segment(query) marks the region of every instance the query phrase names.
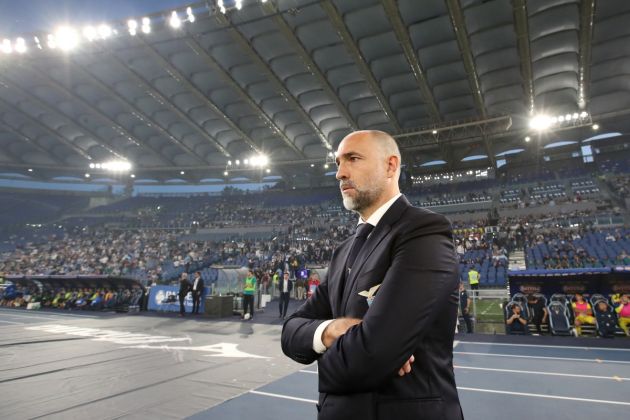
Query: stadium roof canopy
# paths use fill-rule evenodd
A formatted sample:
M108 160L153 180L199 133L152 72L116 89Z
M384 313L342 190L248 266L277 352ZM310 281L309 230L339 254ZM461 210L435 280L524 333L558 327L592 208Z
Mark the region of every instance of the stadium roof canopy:
M135 175L155 179L185 178L189 181L251 174L284 176L309 171L323 175L332 163L331 153L346 134L357 129L380 129L396 135L405 155L419 166L426 160L445 160L451 169L480 162L466 163L468 155L484 156L487 166L493 165L495 156L507 150L542 147L541 142L524 143L524 137L532 134L528 118L539 114L573 116L544 136L580 141L593 136L593 121L625 134L630 103L630 3L626 0L241 0L210 0L146 15L150 31L143 31L143 16L130 16L108 23L111 33L98 26L86 35L84 25L100 25L102 16L92 16L91 22L76 22L76 33L32 32L8 35L0 46L0 172L20 172L46 180L58 176L83 176L91 165L113 160L127 160ZM243 162L264 154L270 161L253 169ZM63 52L64 35L77 45ZM172 27L173 11L181 22L178 28ZM134 18L136 25L131 35L128 20Z

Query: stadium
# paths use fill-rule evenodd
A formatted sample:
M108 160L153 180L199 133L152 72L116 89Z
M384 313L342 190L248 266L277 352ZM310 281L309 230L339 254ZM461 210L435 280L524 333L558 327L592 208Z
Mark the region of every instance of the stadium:
M387 268L373 264L361 247L380 235L378 220L353 255L362 227L373 220L350 210L345 169L350 155L340 152L355 132L384 133L398 145L396 189L425 216L447 219L456 295L451 305L458 307L450 368L465 419L624 418L630 405L630 3L623 0L232 0L34 1L0 4L0 342L0 417L8 419L69 418L119 419L306 419L323 418L325 367L287 354L286 329L335 282L338 255L364 262L372 276ZM386 278L363 292L364 313L379 311L390 291ZM393 303L390 308L404 326L414 315ZM417 296L418 307L432 307L428 288ZM426 360L411 361L411 370L429 369ZM437 251L430 245L418 253L418 260ZM379 407L374 418L412 418L384 414ZM352 262L341 270L350 285ZM382 383L369 392L385 394ZM445 418L427 412L418 418Z

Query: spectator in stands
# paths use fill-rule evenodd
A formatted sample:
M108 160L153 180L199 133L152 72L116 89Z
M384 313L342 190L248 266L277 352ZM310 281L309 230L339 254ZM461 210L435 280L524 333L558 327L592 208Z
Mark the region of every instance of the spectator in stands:
M630 297L627 293L621 296L620 304L614 309L618 316L618 322L620 326L627 336L630 336Z
M317 272L313 272L309 278L308 282L308 286L307 297L309 297L313 294L320 283L319 275Z
M301 275L301 273L298 273L295 283L297 293L296 294L296 299L301 301L302 300L306 299L306 292L305 294L306 289L305 285L306 281Z
M201 272L196 271L194 275L194 279L191 287L193 307L192 308L192 313L196 315L199 314L200 304L201 298L204 291L204 282L201 276Z
M590 304L584 300L583 295L576 292L575 299L571 304L572 308L574 312L576 334L577 336L581 335L581 329L582 325L596 325L596 320L593 314L592 309Z
M254 296L256 288L256 278L252 270L248 270L248 274L244 281L243 290L243 319L253 319L254 313ZM245 315L249 313L249 316Z
M617 320L615 315L610 309L609 305L605 301L601 300L596 304L595 314L597 321L597 325L599 333L602 337L607 338L612 338L614 337L617 324Z
M280 295L279 304L280 318L285 319L290 298L290 295L293 288L293 283L290 279L289 273L285 271L283 275L283 279L279 281L279 287Z
M180 315L182 318L185 314L185 304L184 306L185 299L190 290L191 286L188 280L188 275L185 271L181 275L179 285L179 293L178 293L180 308Z
M473 333L473 328L472 321L470 315L470 310L471 300L467 293L463 282L460 282L459 289L459 301L460 305L461 313L466 325L466 333Z
M508 329L508 334L528 334L527 321L522 315L521 312L521 306L517 303L513 303L511 307L511 311L510 315L507 319L506 322Z
M479 288L480 275L478 271L476 270L474 266L470 266L468 274L468 278L470 287L472 291L473 297L477 297L477 292L476 292Z
M535 326L538 334L542 334L541 324L547 324L548 315L548 311L544 304L544 302L536 296L531 293L528 297L528 306L531 312L532 316L532 322Z

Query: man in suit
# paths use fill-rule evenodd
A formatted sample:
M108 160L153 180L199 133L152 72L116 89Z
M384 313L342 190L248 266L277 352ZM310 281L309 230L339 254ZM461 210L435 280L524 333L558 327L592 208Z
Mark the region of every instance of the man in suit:
M279 306L280 318L284 319L286 316L288 306L291 292L293 288L293 284L289 277L289 273L285 271L283 275L283 279L279 283L280 295Z
M185 296L189 293L191 285L188 280L188 275L186 272L182 272L180 279L180 286L178 294L180 306L180 316L184 317L185 313Z
M282 350L294 360L306 364L318 361L319 388L318 419L394 419L399 420L414 419L459 420L463 418L456 388L452 362L453 339L457 317L459 272L450 223L446 218L427 210L413 207L398 190L401 159L395 140L381 131L360 131L349 134L340 144L336 156L340 186L344 207L361 215L356 235L339 245L333 254L327 276L314 293L284 324L282 334Z
M194 314L199 314L201 296L202 296L204 289L204 282L199 271L196 271L194 275L195 277L191 288L193 305L192 312Z

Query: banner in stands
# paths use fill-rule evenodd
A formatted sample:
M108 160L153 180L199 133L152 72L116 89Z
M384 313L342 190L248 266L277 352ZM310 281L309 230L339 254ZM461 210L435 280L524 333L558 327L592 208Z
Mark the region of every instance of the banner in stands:
M535 270L513 271L508 272L510 297L517 293L541 293L548 296L558 293L567 294L583 293L588 295L598 293L605 295L620 293L630 293L630 271L619 271L608 268L589 269L549 270Z
M148 310L161 311L179 312L179 299L178 295L179 291L179 286L154 286L150 288L149 295ZM186 296L184 302L186 313L191 313L193 304L192 299L192 294L189 292ZM200 312L204 313L204 304L205 298L209 293L209 288L205 286L200 302Z

